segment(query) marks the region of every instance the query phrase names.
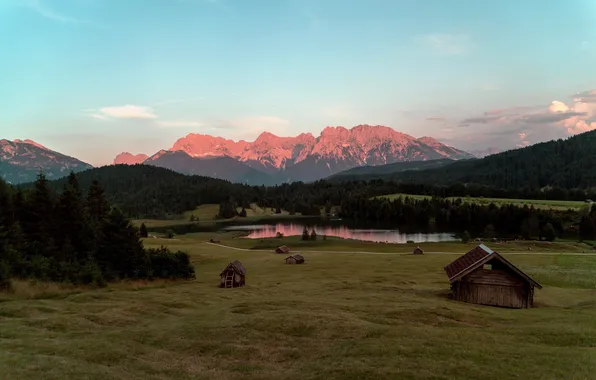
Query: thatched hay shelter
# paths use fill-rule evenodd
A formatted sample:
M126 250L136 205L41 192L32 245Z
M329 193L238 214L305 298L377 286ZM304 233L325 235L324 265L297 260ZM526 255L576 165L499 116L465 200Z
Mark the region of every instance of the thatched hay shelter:
M305 261L304 257L300 254L294 254L290 256L289 256L285 259L285 263L288 264L303 264Z
M220 287L225 288L231 288L243 286L245 285L246 275L246 270L242 264L237 260L228 265L220 274Z
M424 253L424 250L419 247L417 247L413 250L412 254L417 255L419 255Z
M444 268L450 281L453 298L458 301L509 308L528 308L533 307L534 293L534 287L542 288L542 286L503 257L483 244L481 244L449 264Z
M280 254L283 253L289 253L290 251L289 247L283 245L276 248L275 252Z

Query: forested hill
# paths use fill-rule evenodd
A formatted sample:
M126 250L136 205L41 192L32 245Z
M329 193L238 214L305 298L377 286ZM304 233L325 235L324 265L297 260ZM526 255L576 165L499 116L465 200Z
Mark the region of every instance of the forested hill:
M377 179L400 172L410 170L424 170L438 168L457 162L452 159L445 158L445 159L422 161L414 161L398 162L389 164L374 166L367 166L357 167L338 173L327 178L327 180L332 181L366 180Z
M231 196L241 201L246 197L252 198L253 189L248 185L234 184L224 180L198 176L190 176L178 173L168 169L138 164L140 165L113 165L96 168L77 173L77 177L82 189L88 189L94 180L98 181L104 189L107 198L110 203L117 205L120 210L130 217L165 217L169 214L176 214L193 209L198 205L208 203L219 203L227 199ZM49 186L55 191L60 192L66 183L67 178L49 181ZM33 184L24 184L20 188L31 188Z
M418 171L407 171L377 176L386 180L397 180L410 183L444 184L465 183L475 183L504 189L541 188L547 186L552 186L569 189L578 188L588 189L596 186L596 131L591 131L562 140L555 140L501 153L476 160L459 161L440 168Z

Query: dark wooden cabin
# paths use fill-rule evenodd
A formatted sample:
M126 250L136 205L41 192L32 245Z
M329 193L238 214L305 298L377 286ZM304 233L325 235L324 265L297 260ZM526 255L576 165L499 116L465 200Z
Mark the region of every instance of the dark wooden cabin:
M289 253L290 251L289 247L288 247L284 245L279 247L274 251L277 253Z
M220 287L225 288L229 288L240 287L245 285L246 275L246 270L240 262L237 260L228 265L220 274Z
M450 282L453 299L460 301L485 305L512 308L528 308L533 307L534 289L543 287L507 260L497 252L490 249L485 244L481 244L444 267Z
M423 254L424 252L420 247L416 247L413 251L412 254L416 255Z
M300 254L294 254L290 256L289 256L285 259L285 263L288 264L303 264L305 261L304 257Z

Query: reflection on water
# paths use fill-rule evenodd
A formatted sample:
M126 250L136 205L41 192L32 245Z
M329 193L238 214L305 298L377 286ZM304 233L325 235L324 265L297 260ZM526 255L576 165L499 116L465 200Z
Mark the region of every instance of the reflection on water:
M456 239L451 233L403 233L396 229L352 229L343 225L337 226L308 226L309 234L313 228L318 236L324 235L356 240L376 242L399 243L406 243L407 241L424 242L452 241ZM292 223L278 223L278 224L234 226L228 227L225 230L233 230L250 231L247 238L260 239L274 237L279 232L286 236L301 235L304 228L304 224Z

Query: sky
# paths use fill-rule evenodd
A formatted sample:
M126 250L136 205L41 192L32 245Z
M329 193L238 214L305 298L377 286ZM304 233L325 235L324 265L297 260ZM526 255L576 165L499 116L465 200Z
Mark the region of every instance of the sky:
M479 151L492 147L504 150L596 129L596 0L502 0L497 2L465 0L0 0L0 138L32 139L48 147L95 165L109 164L120 151L151 154L171 147L177 138L196 132L236 139L254 140L264 130L284 137L310 131L316 137L325 126L386 125L415 137L430 136L463 150Z

